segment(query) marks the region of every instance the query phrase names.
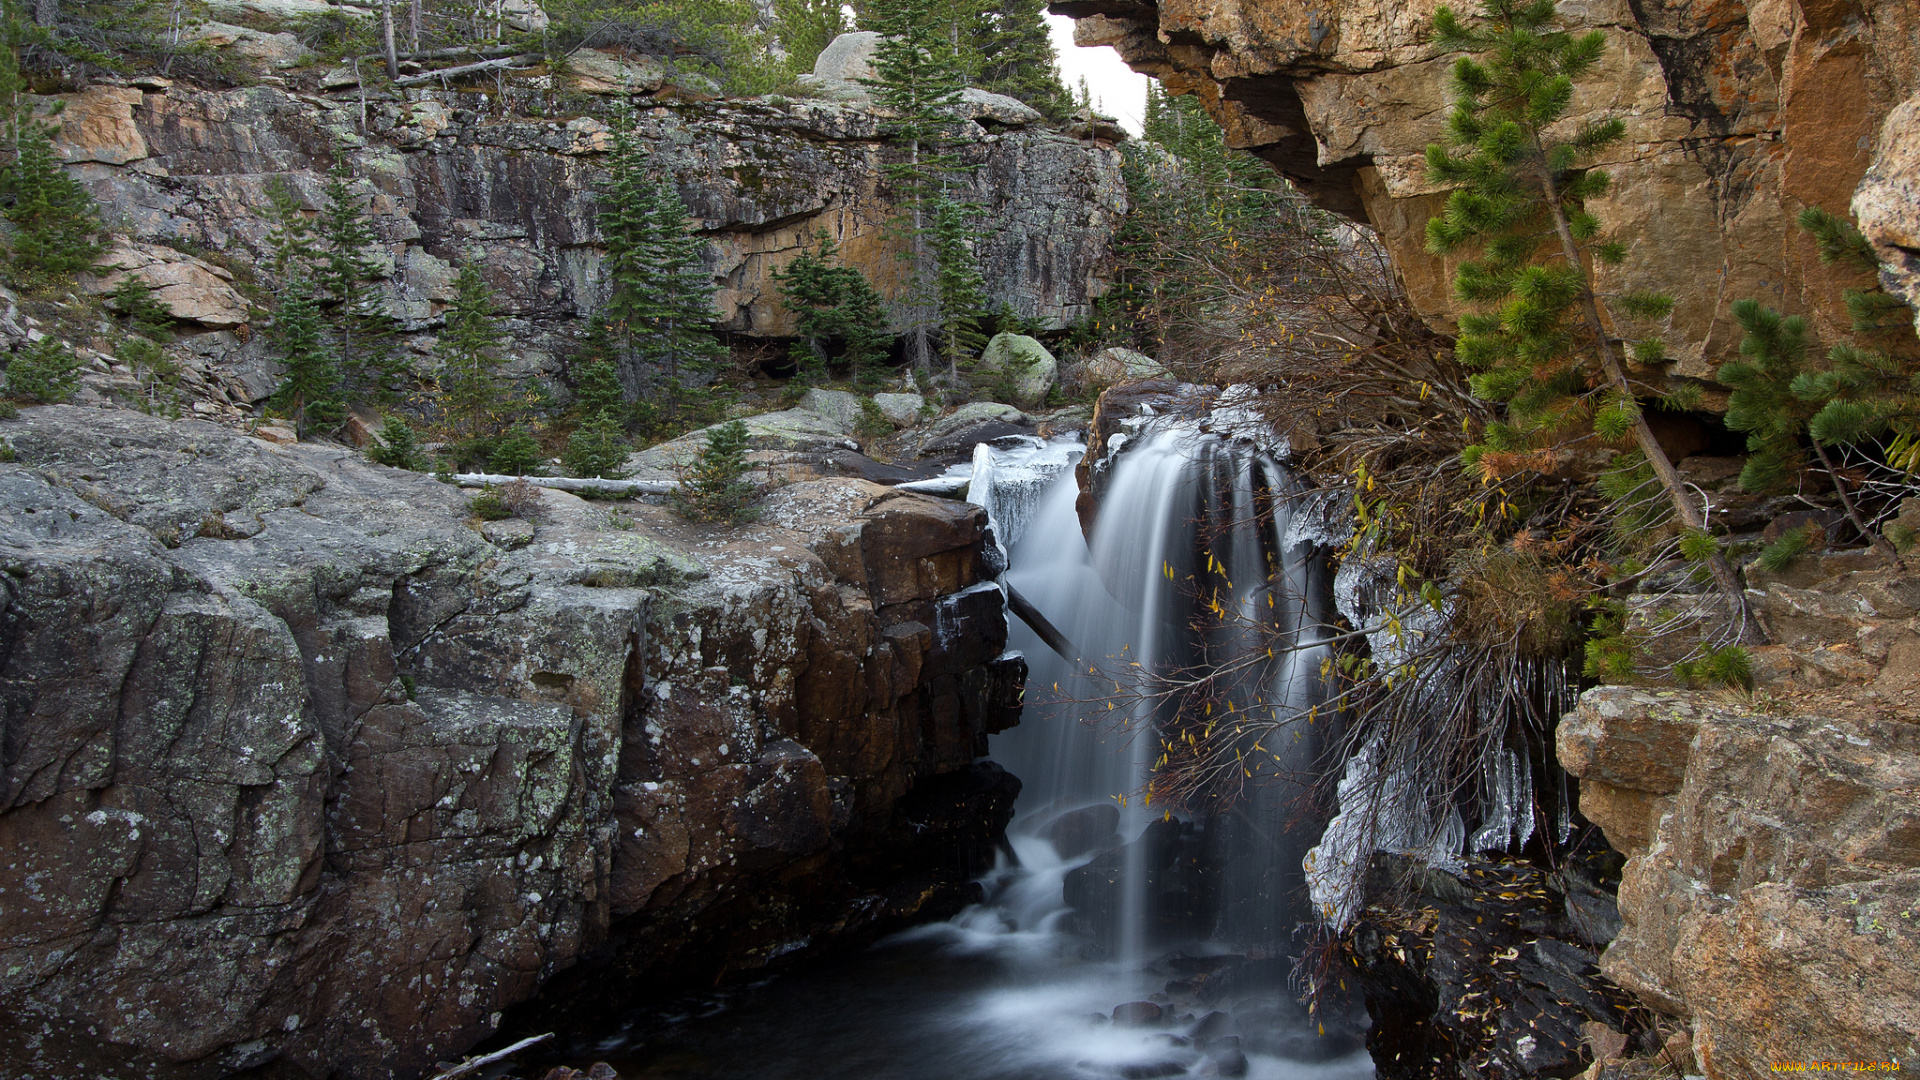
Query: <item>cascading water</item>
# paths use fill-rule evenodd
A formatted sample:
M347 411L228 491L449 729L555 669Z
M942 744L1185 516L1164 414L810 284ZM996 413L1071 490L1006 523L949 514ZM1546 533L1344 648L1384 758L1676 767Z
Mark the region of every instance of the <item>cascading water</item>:
M1077 442L1016 438L980 449L970 467L969 499L987 508L1011 564L1004 579L1053 624L1074 655L1063 657L1017 621L1011 639L1031 665L1023 722L992 741L991 755L1025 782L1006 857L985 882L988 899L951 920L898 935L849 964L786 977L762 993L716 1003L713 1020L667 1017L648 1037L646 1056L629 1061L607 1046L625 1076L775 1080L1094 1080L1117 1077L1246 1076L1279 1080L1359 1080L1374 1073L1354 1017L1334 1008L1309 1018L1286 983L1295 926L1311 918L1301 859L1320 834L1317 821L1296 819L1299 776L1317 761L1325 721L1309 722L1320 699L1332 592L1320 521L1336 511L1304 491L1277 457L1230 426L1150 420L1108 440L1130 446L1101 463L1099 517L1090 542L1082 533L1071 467L1085 449ZM1141 795L1172 741L1207 732L1224 752L1178 806Z

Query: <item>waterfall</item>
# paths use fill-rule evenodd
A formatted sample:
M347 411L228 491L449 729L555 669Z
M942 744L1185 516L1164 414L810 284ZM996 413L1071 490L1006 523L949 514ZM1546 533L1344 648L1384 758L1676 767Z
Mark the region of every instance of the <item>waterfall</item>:
M1123 962L1139 962L1157 938L1199 931L1241 944L1278 948L1296 924L1311 918L1300 862L1318 830L1295 803L1323 743L1311 712L1320 701L1331 591L1325 554L1294 518L1304 488L1267 448L1189 424L1164 421L1137 429L1124 453L1110 457L1091 542L1082 535L1072 478L1057 479L1038 499L1010 547L1009 581L1079 649L1078 664L1056 655L1025 626L1015 626L1012 643L1026 653L1030 667L1026 712L1021 726L994 739L991 753L1024 783L1017 829L1044 830L1077 808L1108 805L1124 855L1105 931ZM1167 748L1211 724L1214 739L1239 750L1240 760L1177 806L1148 802L1144 789ZM1156 911L1143 860L1164 859L1178 819L1186 819L1186 843L1212 866L1214 897L1191 912ZM975 462L976 485L998 467ZM1175 683L1201 681L1204 690L1175 691Z

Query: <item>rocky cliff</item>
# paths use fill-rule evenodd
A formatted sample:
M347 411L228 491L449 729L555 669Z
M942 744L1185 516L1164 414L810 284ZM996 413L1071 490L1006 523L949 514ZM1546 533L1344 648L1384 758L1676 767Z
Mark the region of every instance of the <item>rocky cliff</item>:
M0 1059L35 1077L210 1077L260 1067L270 1076L408 1077L480 1040L555 973L582 962L635 974L753 968L797 948L956 906L1018 787L975 756L1017 713L1024 661L1007 653L999 591L979 583L990 558L980 510L841 479L792 484L767 499L760 524L720 532L693 530L658 507L588 503L548 492L545 512L480 527L457 490L326 445L275 446L214 425L55 405L0 424L10 455L0 467L0 748Z
M143 278L176 316L203 330L178 350L214 407L255 403L272 390L278 372L264 341L249 331L264 317L274 283L259 268L269 223L261 218L269 182L280 177L315 211L326 172L340 164L352 173L388 257L387 294L404 329L424 335L438 325L458 263L477 262L508 320L519 375L557 374L589 315L603 302L598 198L616 95L633 105L637 136L675 181L705 239L722 329L746 338L789 336L795 327L771 275L825 229L886 295L901 287L895 207L879 166L890 152L873 106L860 101L771 97L721 102L645 93L662 87L659 70L602 57L591 65L576 57L577 67L618 70L574 79L603 93L547 93L544 80L522 80L490 93L429 89L361 90L344 76L311 72L241 89L207 90L149 77L60 96L60 148L72 172L88 184L121 240L108 260ZM1108 247L1127 206L1112 129L1076 135L1053 129L1018 101L973 91L965 104L971 134L959 151L972 168L963 175L986 226L977 251L991 301L1055 330L1090 315Z
M1629 859L1618 891L1622 930L1600 960L1603 972L1648 1004L1685 1022L1700 1066L1715 1079L1764 1075L1774 1062L1913 1061L1920 1046L1920 777L1920 581L1864 550L1803 560L1789 575L1758 580L1751 597L1772 625L1777 643L1759 650L1761 689L1748 699L1722 693L1604 687L1588 691L1556 732L1560 760L1579 780L1579 807Z
M1610 45L1605 61L1575 94L1574 119L1612 111L1627 121L1628 139L1603 162L1616 180L1611 193L1591 207L1607 228L1633 246L1629 262L1605 280L1606 287L1651 287L1677 296L1670 338L1677 375L1706 378L1737 348L1739 332L1727 308L1746 297L1818 316L1825 329L1845 326L1839 289L1860 283L1818 263L1814 246L1792 223L1799 208L1854 209L1885 263L1888 285L1912 299L1920 292L1912 99L1920 92L1920 11L1905 0L1567 0L1560 7L1574 25L1604 30ZM1060 0L1051 10L1076 17L1080 44L1114 46L1133 67L1161 78L1172 91L1198 94L1232 141L1267 159L1321 206L1373 224L1386 242L1417 305L1437 325L1456 315L1443 261L1424 253L1424 223L1444 198L1426 179L1420 154L1443 136L1448 62L1425 38L1438 0Z

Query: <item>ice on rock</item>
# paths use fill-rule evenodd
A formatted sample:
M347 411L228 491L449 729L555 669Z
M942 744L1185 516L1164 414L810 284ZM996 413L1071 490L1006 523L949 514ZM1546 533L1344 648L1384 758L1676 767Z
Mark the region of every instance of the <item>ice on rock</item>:
M976 445L966 500L985 509L1002 552L1010 550L1025 532L1042 496L1058 477L1073 467L1086 448L1076 436L1049 441L1025 436Z

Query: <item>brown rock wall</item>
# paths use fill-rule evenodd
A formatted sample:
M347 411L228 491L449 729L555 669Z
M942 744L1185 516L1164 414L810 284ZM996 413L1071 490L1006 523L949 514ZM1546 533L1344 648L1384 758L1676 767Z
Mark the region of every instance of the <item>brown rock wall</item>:
M1842 214L1876 160L1879 190L1913 181L1900 129L1884 126L1896 104L1912 96L1920 67L1920 13L1901 0L1571 0L1560 5L1572 24L1605 31L1610 48L1597 73L1577 90L1571 121L1612 111L1628 122L1628 140L1608 153L1615 189L1591 208L1634 252L1625 266L1604 276L1607 289L1653 287L1678 297L1669 337L1677 375L1706 379L1737 347L1739 334L1727 307L1745 296L1812 316L1829 335L1847 326L1839 289L1859 282L1817 262L1812 245L1791 222L1800 208L1814 204ZM1370 222L1384 238L1419 309L1436 325L1447 325L1460 311L1447 289L1446 264L1424 252L1424 222L1439 205L1419 160L1426 144L1440 140L1446 107L1445 60L1424 39L1438 1L1322 0L1065 0L1052 9L1081 19L1075 33L1084 44L1112 44L1132 67L1161 78L1172 91L1196 93L1237 144L1270 161L1322 207ZM1900 254L1898 226L1884 226L1881 250L1911 296L1911 258Z

